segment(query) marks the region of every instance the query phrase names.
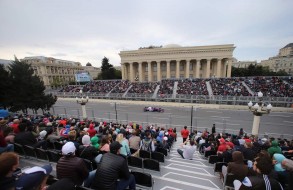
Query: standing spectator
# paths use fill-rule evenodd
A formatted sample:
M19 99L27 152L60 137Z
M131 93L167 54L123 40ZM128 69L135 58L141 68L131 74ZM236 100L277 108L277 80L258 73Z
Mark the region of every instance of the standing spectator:
M196 150L195 141L191 140L189 141L186 141L180 146L185 150L177 149L177 151L183 159L187 159L191 160L193 159L193 155ZM190 142L190 145L185 145L188 143L186 142Z
M183 139L183 143L186 141L189 135L189 129L188 131L187 126L184 126L184 129L181 130L181 135Z
M118 142L116 141L110 144L110 153L107 153L103 155L101 161L98 166L94 180L91 187L95 189L112 190L114 189L119 190L123 190L128 187L132 190L136 189L135 179L133 175L129 173L129 169L127 164L127 160L123 157L119 155L120 149L123 146Z

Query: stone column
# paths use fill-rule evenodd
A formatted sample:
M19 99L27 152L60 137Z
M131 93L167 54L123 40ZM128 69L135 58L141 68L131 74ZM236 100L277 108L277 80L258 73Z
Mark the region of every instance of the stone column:
M143 82L143 77L142 74L143 76L142 71L142 62L138 62L138 66L139 76L139 82Z
M151 62L148 62L148 81L151 82L152 80L152 74L151 71L152 73L151 68Z
M125 64L121 64L121 68L122 80L125 80L125 76L124 69L125 71L124 65Z
M171 61L166 61L167 67L166 74L166 78L169 79L170 79L170 73L171 75L170 69L170 65Z
M198 58L196 61L196 78L199 78L200 77L199 73L200 69L200 61Z
M157 81L160 81L161 79L161 62L159 61L157 61Z
M189 75L190 67L190 60L186 60L186 65L185 70L186 68L185 74L185 78L189 78L190 73Z
M133 73L134 75L133 70L133 63L129 63L130 67L130 77L129 78L130 82L133 82L134 80Z
M212 60L207 59L206 72L206 76L204 77L209 78L210 78L210 61Z
M227 60L228 64L227 75L227 77L231 77L231 75L232 63L230 59Z
M218 59L217 64L217 69L216 74L217 76L215 77L220 78L221 76L221 59Z
M176 77L177 79L180 78L180 68L179 70L180 66L180 61L176 61Z

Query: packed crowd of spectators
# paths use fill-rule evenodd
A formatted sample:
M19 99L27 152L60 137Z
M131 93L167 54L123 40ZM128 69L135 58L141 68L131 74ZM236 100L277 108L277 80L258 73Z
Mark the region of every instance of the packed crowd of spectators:
M210 80L210 84L212 88L213 94L213 95L232 96L250 96L250 94L246 88L242 83L245 80L242 78L214 78Z
M96 81L92 81L86 84L83 89L84 92L97 93L108 93L117 85L122 81L120 80L100 80Z
M64 87L58 92L79 92L82 88L83 90L83 86L79 85L69 85Z
M293 95L293 86L289 84L284 83L282 78L278 77L252 77L254 78L249 78L245 79L245 82L250 89L254 92L255 92L255 96L257 96L257 92L261 91L262 92L264 96L275 97L292 97ZM288 80L289 82L291 81L289 80Z
M156 88L159 83L157 82L134 82L136 83L131 83L132 86L131 89L127 92L130 93L147 94L153 94Z
M195 95L208 95L208 92L206 84L207 79L182 79L178 81L177 90L177 94Z
M159 82L131 82L127 80L106 80L92 81L83 86L77 85L70 85L63 88L60 92L78 92L82 89L84 92L93 93L106 94L110 92L114 94L117 93L125 93L128 88L132 86L129 90L127 96L149 95L153 94L157 86L160 85L158 93L158 97L165 97L173 94L174 85L175 81L178 81L176 94L181 95L181 94L188 95L209 95L206 84L206 82L209 82L211 86L213 95L230 96L252 96L244 84L244 82L256 97L260 90L265 96L274 97L293 97L293 81L292 77L263 77L241 78L234 77L232 78L222 78L200 79L165 79Z
M139 149L153 152L158 148L170 149L172 143L176 136L172 129L168 129L152 126L143 127L138 124L132 124L124 125L116 123L100 122L96 122L88 120L69 119L48 115L38 117L21 115L13 118L5 118L5 120L1 120L0 137L1 153L9 152L13 152L13 143L17 143L23 145L27 145L36 148L48 149L51 142L58 142L63 144L62 150L63 157L57 162L56 173L58 179L69 178L71 182L78 186L83 185L87 187L113 187L114 189L115 184L120 187L116 189L123 189L128 186L132 190L135 185L134 179L128 171L127 161L126 157L131 154L130 149L135 151ZM89 171L81 159L87 159L98 164L97 170ZM116 182L119 178L121 182L125 179L129 183L126 187ZM96 172L99 172L99 176L106 175L112 175L107 177L108 180L98 179ZM1 186L8 182L4 180L5 176L0 175ZM103 171L103 163L108 171ZM4 167L0 164L0 170ZM112 170L108 168L114 167ZM119 150L119 155L116 154ZM105 157L105 159L100 158Z
M131 83L131 82L127 80L123 80L116 86L115 87L111 92L112 93L125 93L128 88L130 87Z
M173 94L174 84L176 80L171 80L166 79L162 80L160 84L160 88L158 92L159 96L163 97L166 94Z

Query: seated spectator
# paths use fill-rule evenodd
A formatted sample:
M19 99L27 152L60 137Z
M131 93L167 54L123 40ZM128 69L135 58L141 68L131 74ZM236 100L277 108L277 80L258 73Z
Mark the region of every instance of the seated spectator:
M110 150L110 142L108 138L108 135L104 135L102 138L100 147L100 151L109 152Z
M0 154L4 152L13 152L14 150L14 145L12 144L8 144L5 140L5 139L1 126L0 129Z
M282 154L282 151L278 144L278 141L277 140L273 140L271 144L271 147L267 149L268 153L272 156L271 157L276 153Z
M129 147L133 149L138 150L139 148L139 144L141 140L139 136L138 135L138 131L139 131L138 129L134 129L132 132L132 135L129 139Z
M116 140L118 142L123 146L120 148L120 154L126 156L130 155L130 150L128 142L129 141L125 139L123 134L121 133L117 135Z
M195 141L191 140L189 140L191 141L187 140L180 146L184 149L183 150L179 149L177 149L177 151L183 159L187 159L191 160L193 159L193 155L196 150ZM189 143L189 145L185 145L187 144L188 141Z
M0 156L0 189L6 189L4 190L13 189L22 189L26 190L37 189L42 189L45 187L48 176L51 172L52 171L52 167L51 165L47 165L40 167L36 166L28 169L24 171L16 176L12 173L19 167L19 156L15 153L11 152L3 153Z
M288 173L288 183L289 181L288 185L289 185L288 189L293 189L293 160L288 159L284 159L282 162L282 166Z
M89 173L89 171L85 164L83 159L75 156L75 152L76 150L75 145L71 142L67 142L64 146L63 144L62 151L63 157L61 157L57 163L56 168L57 179L68 178L70 178L75 184L79 186L83 184L84 181L86 187L89 187L91 183L92 179L94 175L94 172Z
M228 167L224 166L222 168L222 173L224 177L227 173L231 173L235 175L236 179L242 181L248 174L248 169L247 165L244 164L244 159L243 154L239 151L234 151L232 155L233 161L228 163Z
M273 155L273 159L274 169L277 173L278 177L278 181L283 185L283 188L287 182L287 175L288 175L286 170L282 167L282 164L281 166L283 160L286 159L284 155L276 153Z
M95 158L98 154L98 150L89 143L91 143L90 138L88 135L84 135L82 139L82 142L83 144L79 146L78 150L77 151L80 158L88 159L89 160L94 161Z
M128 167L127 160L123 157L119 155L120 151L120 148L123 146L118 142L116 141L110 144L110 152L103 155L103 156L100 163L97 168L95 177L92 184L91 188L98 189L110 189L123 190L128 187L132 190L136 190L136 185L134 176L133 175L129 173L129 169Z
M218 156L219 154L223 154L223 151L224 153L227 149L226 142L224 138L220 138L219 141L220 145L218 147L217 152Z
M37 142L37 140L35 136L33 135L31 131L26 131L27 125L26 123L20 123L19 128L19 133L17 134L16 135L14 140L16 144L17 143L23 145L28 145L37 148L42 146L42 143L43 145L45 141L41 141Z
M5 140L8 144L9 143L13 144L14 143L15 133L13 132L13 128L12 128L8 126L4 128L3 132L4 138L5 136Z
M144 135L144 139L142 141L141 139L140 145L140 149L151 152L154 152L155 150L155 145L152 138L150 131L146 131Z
M91 123L89 126L89 127L88 131L87 131L89 135L91 138L96 135L97 132L94 128L94 124Z
M245 177L243 181L241 182L238 180L234 180L234 186L235 190L258 189L257 190L263 189L282 190L284 190L283 189L280 183L276 180L275 179L268 176L273 168L271 158L268 156L262 155L264 156L257 157L254 163L253 168L253 170L258 174L255 176L251 176Z
M97 136L93 136L91 139L91 142L92 146L96 148L96 150L99 150L100 146L99 142L99 138Z
M253 146L250 140L248 139L246 139L246 142L244 144L244 148L242 150L244 157L244 159L248 160L252 160L250 161L254 160L254 157L255 159L257 153L255 151L252 147L253 147Z

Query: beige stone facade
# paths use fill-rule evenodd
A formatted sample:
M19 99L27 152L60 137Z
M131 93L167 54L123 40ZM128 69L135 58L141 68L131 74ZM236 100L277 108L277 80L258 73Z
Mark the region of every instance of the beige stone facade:
M231 77L231 72L233 53L235 46L232 44L223 45L201 46L183 47L173 44L157 47L152 46L145 48L141 48L137 50L127 51L121 51L119 54L121 58L121 65L122 79L125 80L135 81L136 80L141 82L146 81L159 81L163 79L178 78L199 78L222 77Z
M268 60L262 60L260 63L261 65L265 67L269 67L270 70L276 72L280 71L284 71L291 75L293 75L293 43L291 43L282 48L279 50L279 54L277 56L269 58Z
M238 61L234 63L233 62L233 67L238 68L246 68L250 65L252 64L253 65L257 65L257 61Z
M78 62L69 61L57 59L50 57L37 56L33 57L26 57L20 60L31 65L34 71L34 74L38 75L42 81L43 81L46 88L51 88L54 86L59 86L66 85L70 82L75 81L75 75L78 71L82 71L83 69L80 63Z
M86 66L83 66L83 69L88 72L92 79L96 79L101 72L101 68L94 67L89 63L87 63Z

